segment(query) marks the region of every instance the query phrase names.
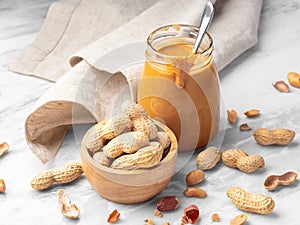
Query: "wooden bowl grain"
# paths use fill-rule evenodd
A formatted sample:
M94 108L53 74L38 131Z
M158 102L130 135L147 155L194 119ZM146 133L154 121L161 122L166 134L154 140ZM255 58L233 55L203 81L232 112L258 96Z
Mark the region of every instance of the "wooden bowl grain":
M88 132L87 132L83 138L81 146L81 157L83 169L86 177L89 183L98 194L104 198L114 202L128 204L140 203L148 200L157 195L165 189L169 183L174 173L176 164L178 147L176 138L172 131L165 125L155 120L155 122L158 126L169 134L171 142L170 149L168 153L158 165L148 169L130 170L123 170L110 168L102 165L92 158L85 146L85 142Z

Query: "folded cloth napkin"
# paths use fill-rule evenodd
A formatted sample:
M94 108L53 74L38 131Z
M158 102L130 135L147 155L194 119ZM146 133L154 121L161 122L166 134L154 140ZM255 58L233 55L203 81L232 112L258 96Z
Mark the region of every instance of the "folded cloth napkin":
M35 155L44 163L48 162L53 159L61 144L68 130L73 124L99 121L109 116L126 100L135 100L140 67L137 62L134 66L129 66L130 62L135 62L143 58L146 38L156 28L169 24L190 24L198 26L205 5L208 0L176 0L153 0L143 1L137 0L117 1L109 0L105 1L91 0L61 0L52 4L44 23L34 43L23 50L19 56L9 64L9 70L23 74L35 76L57 82L39 99L26 121L25 126L26 140ZM237 0L217 0L215 4L216 8L214 19L209 31L214 40L216 67L220 70L243 52L253 46L257 41L257 34L262 0L243 1Z

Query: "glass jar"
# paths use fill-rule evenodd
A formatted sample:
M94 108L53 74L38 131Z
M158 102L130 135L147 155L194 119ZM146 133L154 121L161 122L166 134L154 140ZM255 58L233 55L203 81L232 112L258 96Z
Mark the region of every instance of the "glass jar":
M151 117L164 122L175 134L178 140L179 147L179 151L190 151L204 146L217 135L220 116L220 94L218 74L214 64L213 49L213 40L209 34L205 34L204 38L196 55L192 50L198 32L198 28L190 25L169 25L157 29L150 34L147 40L146 59L138 89L138 101L147 111Z

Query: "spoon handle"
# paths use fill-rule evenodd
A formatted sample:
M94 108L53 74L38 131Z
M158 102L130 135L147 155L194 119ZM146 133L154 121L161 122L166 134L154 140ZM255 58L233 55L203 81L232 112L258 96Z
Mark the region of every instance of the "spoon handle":
M199 27L199 30L195 43L193 47L193 52L196 54L200 45L207 30L212 20L214 13L214 6L212 2L208 1L205 7L201 20Z

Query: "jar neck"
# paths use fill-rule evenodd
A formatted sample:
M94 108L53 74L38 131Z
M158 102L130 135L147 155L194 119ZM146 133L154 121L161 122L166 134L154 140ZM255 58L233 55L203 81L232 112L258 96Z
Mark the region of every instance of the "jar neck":
M146 60L150 66L157 70L162 70L166 72L165 66L168 65L172 67L182 67L178 69L187 70L187 73L191 74L213 62L213 41L210 35L206 33L200 46L198 51L195 55L192 50L194 44L199 30L197 27L189 25L169 25L164 27L159 28L151 33L147 39Z

